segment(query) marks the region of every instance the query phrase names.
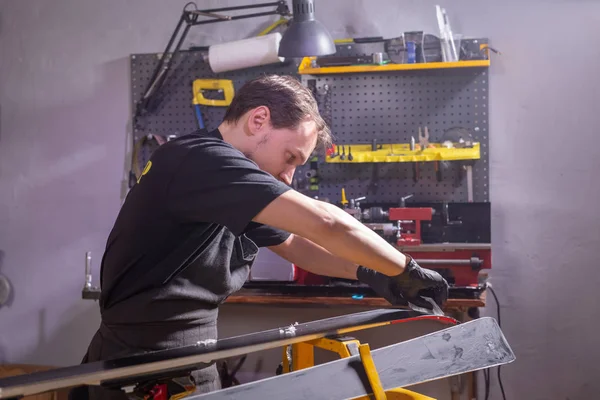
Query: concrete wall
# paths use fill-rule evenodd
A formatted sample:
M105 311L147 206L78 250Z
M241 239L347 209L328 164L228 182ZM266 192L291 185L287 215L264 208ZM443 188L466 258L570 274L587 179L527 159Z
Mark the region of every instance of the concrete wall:
M128 54L162 51L186 1L0 0L0 252L0 271L11 280L15 293L10 304L0 309L0 361L63 365L78 363L99 321L96 303L80 300L85 250L92 250L97 267L107 235L120 205L128 147L129 85ZM595 173L600 169L596 137L600 116L597 110L600 82L596 77L600 54L594 42L600 33L600 2L567 0L505 1L437 1L448 9L456 31L471 36L487 36L503 54L494 58L490 80L491 186L493 217L494 268L492 281L502 303L503 328L519 360L503 369L505 388L509 399L594 399L599 391L596 336L600 307L596 293L600 281L595 254L600 242L600 218L596 212L600 190ZM392 37L412 28L436 32L434 2L426 0L366 1L318 0L318 16L336 37L376 35ZM227 306L222 311L221 334L227 336L356 310L336 308L326 310ZM203 45L246 37L273 19L265 18L212 25L192 30L189 43ZM410 331L389 330L364 337L376 346L421 333L428 327L417 327ZM271 374L278 353L248 359L245 376L252 378L254 369ZM439 382L424 389L430 394L446 399L447 382ZM201 8L249 3L245 1L202 1ZM501 398L494 380L492 399ZM492 305L483 312L494 316Z

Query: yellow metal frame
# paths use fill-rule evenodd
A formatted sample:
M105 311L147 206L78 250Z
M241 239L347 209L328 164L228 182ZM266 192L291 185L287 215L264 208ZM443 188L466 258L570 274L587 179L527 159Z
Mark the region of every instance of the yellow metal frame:
M336 353L342 358L344 358L352 356L349 346L356 346L372 390L372 394L376 400L436 400L436 399L402 388L397 388L385 391L382 385L368 344L362 344L357 340L353 338L340 339L328 338L322 338L318 339L294 344L289 347L283 348L283 373L290 373L290 365L292 371L296 371L314 366L314 349L316 347ZM372 400L371 393L370 395L358 397L352 400ZM291 347L291 353L288 351Z
M440 144L431 144L428 148L421 150L417 144L417 150L410 150L410 144L383 144L381 149L373 151L370 144L344 145L345 160L341 160L339 155L342 150L339 144L336 149L338 154L336 157L327 156L325 160L328 163L364 163L417 162L448 161L467 160L480 159L480 143L473 143L473 147L463 148L448 148L444 147ZM351 152L353 158L352 161L348 160L348 156Z
M382 65L367 64L363 65L340 66L328 67L313 67L312 62L317 57L304 57L299 65L298 70L298 74L308 74L312 75L323 74L358 73L367 72L380 72L391 71L414 70L444 69L453 68L482 67L489 67L491 63L490 60L472 60L452 62L440 62L403 64L389 63Z
M196 105L219 106L229 106L234 96L234 88L232 80L222 79L197 79L193 81L193 104ZM203 90L222 90L224 94L224 99L208 99L203 96Z

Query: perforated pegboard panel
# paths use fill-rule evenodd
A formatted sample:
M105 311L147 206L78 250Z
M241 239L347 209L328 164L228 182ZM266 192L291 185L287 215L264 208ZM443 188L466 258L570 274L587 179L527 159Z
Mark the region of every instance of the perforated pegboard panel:
M473 162L473 201L489 201L488 178L488 72L486 68L458 68L441 70L401 71L377 73L301 76L306 85L314 84L322 113L328 114L336 144L369 143L375 138L380 143L408 143L412 135L418 140L418 127L428 125L431 141L438 141L445 130L459 125L470 130L475 140L481 143L481 159ZM402 196L413 194L412 201L467 201L467 187L466 174L460 161L444 164L443 181L437 182L433 163L420 163L420 179L415 183L412 178L412 163L346 164L328 164L321 159L318 166L319 184L318 191L299 190L339 203L342 186L350 199L366 195L370 203L397 203ZM146 134L171 135L177 136L195 131L198 126L192 102L192 81L198 78L231 79L237 91L247 80L265 74L285 74L300 77L297 73L297 63L278 64L216 74L212 73L201 52L181 52L175 59L172 75L161 92L161 104L154 113L134 118L133 123L135 141ZM158 54L137 54L131 56L131 78L133 110L142 95L159 59ZM225 107L202 107L206 129L215 129L221 121L225 111ZM380 42L344 48L343 55L366 54L383 50ZM302 177L314 164L298 169L296 176ZM324 89L326 84L329 89L328 95Z
M342 74L302 76L307 85L315 85L317 92L323 92L327 86L330 92L331 128L338 146L345 145L346 155L350 144L364 144L376 139L378 144L409 143L413 135L418 144L418 127L428 126L430 142L439 142L446 130L453 127L463 127L469 129L475 141L481 142L481 159L472 162L473 190L473 201L489 201L488 178L488 68L456 68L443 70L393 71L378 73ZM395 203L403 196L414 194L410 201L449 201L468 202L467 174L462 162L450 162L441 164L443 171L443 181L437 181L433 163L419 163L419 181L413 182L413 163L374 163L336 164L320 162L319 167L319 196L336 202L340 200L341 189L345 187L347 198L367 197L367 201L383 203ZM368 44L374 49L377 44ZM321 102L320 108L327 106Z
M192 104L192 84L194 80L199 78L210 79L228 79L233 81L235 90L239 89L246 81L265 74L297 75L297 63L289 62L216 74L212 72L208 63L204 59L201 51L186 51L178 54L174 59L170 77L160 93L161 102L158 108L152 113L134 118L133 124L135 140L146 134L157 134L167 137L171 135L177 136L193 132L198 129L195 110ZM130 56L133 111L144 92L159 60L160 54L136 54ZM219 125L225 112L226 107L217 107L201 106L203 117L207 129L214 129ZM206 97L211 96L208 91Z

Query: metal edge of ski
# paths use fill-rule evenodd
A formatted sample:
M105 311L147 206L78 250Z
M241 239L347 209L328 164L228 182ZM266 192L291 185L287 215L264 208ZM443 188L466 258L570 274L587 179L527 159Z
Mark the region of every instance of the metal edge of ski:
M488 317L484 317L371 351L371 355L384 390L402 388L496 366L512 363L516 358L495 319ZM185 400L230 400L262 398L272 398L280 400L322 400L353 399L370 395L372 391L359 354L304 369L204 394L191 394Z
M112 387L123 387L151 379L183 375L217 360L284 346L304 341L397 323L413 321L433 320L446 325L453 325L459 322L449 317L420 313L412 310L398 309L378 309L287 326L259 332L215 340L201 341L194 345L165 350L144 353L126 357L60 368L0 379L0 399L13 398L43 393L55 390L84 385L94 385Z

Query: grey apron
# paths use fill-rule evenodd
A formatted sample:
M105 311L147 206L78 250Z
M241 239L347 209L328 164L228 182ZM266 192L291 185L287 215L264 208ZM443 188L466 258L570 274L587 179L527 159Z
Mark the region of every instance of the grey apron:
M88 351L83 361L84 363L128 356L133 354L166 349L193 344L200 340L204 340L208 338L217 338L217 329L216 322L203 325L191 325L174 324L170 326L150 324L146 326L112 326L102 323L99 329L94 336L89 346ZM221 384L215 363L214 364L208 367L195 371L191 374L196 381L196 393L206 393L221 389ZM126 400L127 396L122 391L92 386L88 390L90 400Z
M83 363L99 361L152 351L169 349L194 344L201 340L218 339L217 324L218 306L233 292L238 291L247 278L251 266L259 250L254 242L244 235L236 239L228 230L218 228L213 231L214 244L194 255L193 246L197 246L192 235L188 241L190 248L183 247L175 255L186 260L168 258L152 270L145 273L146 278L153 273L153 281L163 283L152 288L138 289L137 282L129 280L118 293L122 296L126 294L127 298L102 312L102 324L91 341ZM216 364L192 372L196 385L196 393L208 393L222 388ZM128 397L120 390L111 390L100 387L88 387L90 400L124 400ZM163 265L180 265L175 272ZM169 318L175 309L180 320ZM183 294L181 288L192 282ZM205 287L192 285L200 281ZM203 293L206 298L195 298ZM129 279L134 279L135 274L131 274ZM204 269L203 265L212 266Z

